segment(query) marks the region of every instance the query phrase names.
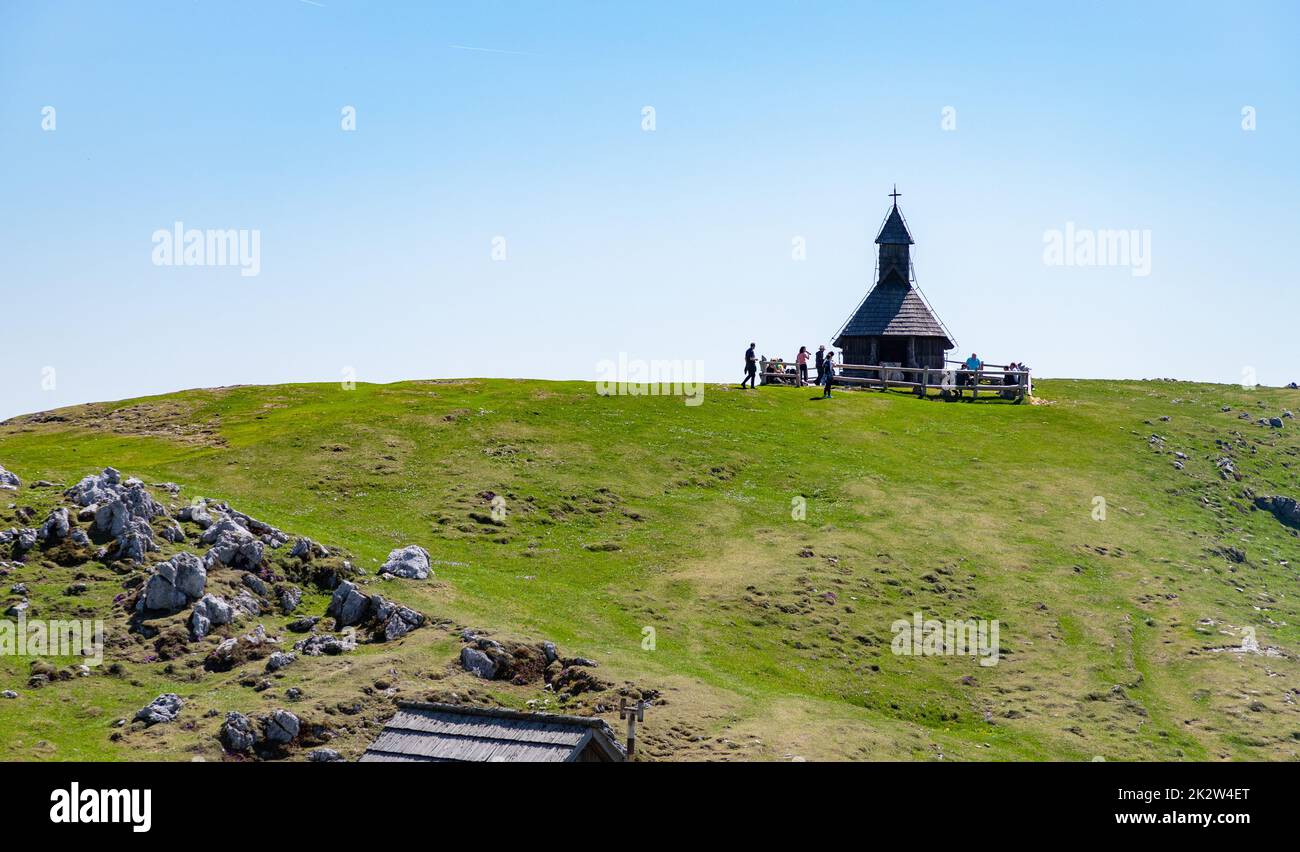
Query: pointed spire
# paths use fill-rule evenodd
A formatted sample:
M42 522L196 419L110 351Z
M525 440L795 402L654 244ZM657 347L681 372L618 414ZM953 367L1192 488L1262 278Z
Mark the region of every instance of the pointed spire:
M897 205L897 199L900 195L895 184L893 192L889 194L893 201L893 205L875 240L875 244L915 244Z

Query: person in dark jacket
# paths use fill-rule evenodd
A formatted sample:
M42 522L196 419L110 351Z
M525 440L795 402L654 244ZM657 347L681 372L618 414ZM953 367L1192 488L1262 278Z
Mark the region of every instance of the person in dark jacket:
M815 355L815 366L817 377L816 383L820 386L823 383L824 373L825 345L821 345Z
M745 353L745 376L740 387L743 389L748 381L750 389L755 389L755 382L757 370L756 344L752 341Z
M823 398L830 398L832 385L834 376L834 351L826 353L823 363L824 372L824 376L823 380L824 388Z

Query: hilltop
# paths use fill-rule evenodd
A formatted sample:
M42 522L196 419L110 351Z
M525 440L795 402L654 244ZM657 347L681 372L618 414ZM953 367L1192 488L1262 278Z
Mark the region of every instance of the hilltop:
M1300 751L1300 540L1292 498L1300 497L1300 423L1284 413L1300 406L1300 391L1173 382L1038 381L1039 405L925 402L900 393L847 392L813 403L814 389L708 387L698 407L671 397L597 397L589 383L518 380L449 380L370 385L307 384L196 390L17 417L0 426L0 462L22 485L0 493L0 530L34 528L68 499L62 491L109 466L138 479L165 512L151 521L158 546L135 565L101 541L0 552L5 607L27 599L31 618L104 618L110 637L105 663L85 676L29 687L30 659L0 656L0 720L0 759L223 759L217 734L226 713L266 714L287 707L343 757L357 757L400 697L602 714L616 728L620 696L651 699L640 741L646 759L1294 759ZM284 533L284 545L265 548L263 571L303 593L288 615L275 606L277 591L251 592L264 610L163 652L132 625L132 601L162 559L204 550L198 525L179 518L196 497ZM335 581L349 579L361 593L425 616L417 630L264 673L263 659L238 660L225 672L203 663L223 639L247 635L259 624L287 650L302 637L287 626L303 616L325 616ZM891 625L920 611L926 618L999 620L1001 656L993 667L967 657L893 655ZM479 679L460 665L464 647L491 640L517 653L520 681ZM393 548L424 547L433 571L426 581L376 575ZM525 665L548 641L573 662L562 689ZM146 727L135 712L166 692L185 700L176 720ZM219 565L207 582L229 598L242 592L236 568ZM288 555L299 536L325 548L311 571ZM155 623L178 637L185 612ZM163 537L175 522L186 538Z

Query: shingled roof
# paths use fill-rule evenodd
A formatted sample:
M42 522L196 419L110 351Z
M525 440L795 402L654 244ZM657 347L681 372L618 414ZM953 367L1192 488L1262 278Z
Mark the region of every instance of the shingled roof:
M361 762L562 762L589 761L620 762L626 759L626 753L607 724L600 718L524 712L502 709L432 703L400 702L397 714L387 722L382 732L360 758Z
M876 244L915 244L913 240L899 209L895 203L880 230L875 241Z
M872 336L889 335L942 337L945 341L945 348L952 348L953 344L945 330L916 291L911 285L893 280L887 280L874 287L860 305L841 331L839 337L850 336Z

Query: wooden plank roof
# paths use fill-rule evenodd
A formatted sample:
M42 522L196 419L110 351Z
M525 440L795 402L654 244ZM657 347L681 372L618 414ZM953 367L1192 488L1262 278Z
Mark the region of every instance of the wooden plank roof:
M596 748L609 761L625 760L625 752L605 722L600 718L514 711L497 708L404 702L361 758L361 762L465 762L563 762L576 760L586 747Z
M847 336L920 336L944 338L946 348L952 348L953 344L945 330L913 287L897 280L886 280L872 289L842 329L839 338ZM842 346L837 338L835 346Z

